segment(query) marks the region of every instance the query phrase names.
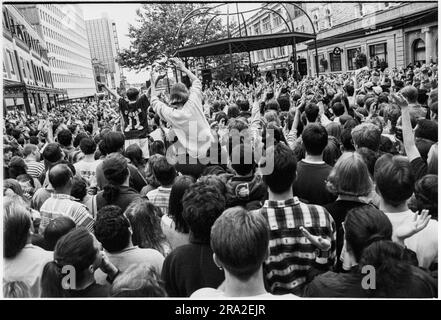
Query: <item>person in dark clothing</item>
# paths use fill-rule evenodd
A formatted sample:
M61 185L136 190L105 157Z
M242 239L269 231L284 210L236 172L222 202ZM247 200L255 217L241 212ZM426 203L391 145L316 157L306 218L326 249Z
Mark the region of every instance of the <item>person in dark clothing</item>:
M333 201L337 198L326 189L326 179L333 168L323 161L323 152L327 145L328 141L328 135L326 129L318 123L311 123L306 126L302 134L302 138L306 153L305 159L298 162L297 169L297 176L293 186L293 190L295 195L311 204L324 205Z
M167 256L164 262L162 270L162 278L165 283L165 287L167 292L170 297L188 297L195 291L201 288L206 287L217 288L224 280L224 273L215 264L213 260L213 252L210 246L210 233L212 225L221 214L225 208L225 199L223 195L219 193L218 187L202 182L197 182L188 189L183 198L183 216L190 229L190 243L178 247Z
M330 271L318 276L304 288L304 297L317 297L376 298L432 298L437 296L437 282L426 272L409 263L403 240L423 229L427 224L425 220L418 221L416 227L402 228L398 233L398 243L392 241L392 225L385 214L371 205L365 205L353 209L348 212L344 225L346 246L351 257L358 265L352 269L351 273L337 273ZM371 270L375 267L375 289L363 279L370 273L362 270Z

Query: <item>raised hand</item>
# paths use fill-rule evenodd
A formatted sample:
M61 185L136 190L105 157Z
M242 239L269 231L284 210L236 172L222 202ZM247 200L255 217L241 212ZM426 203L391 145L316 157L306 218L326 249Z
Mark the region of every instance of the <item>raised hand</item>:
M174 58L170 58L170 62L177 68L182 71L182 70L186 69L185 64L182 60L176 57L172 57Z
M420 215L417 213L414 214L413 220L408 220L410 221L405 222L395 229L395 234L398 239L403 240L412 236L424 229L428 224L432 216L428 214L430 212L426 209L422 210Z
M321 250L326 251L330 249L331 248L331 244L330 240L324 238L320 236L311 235L307 229L302 226L301 225L300 229L303 235L304 236L315 246Z
M400 93L391 93L390 96L392 100L392 102L396 103L400 108L404 108L408 106L408 102L406 98Z

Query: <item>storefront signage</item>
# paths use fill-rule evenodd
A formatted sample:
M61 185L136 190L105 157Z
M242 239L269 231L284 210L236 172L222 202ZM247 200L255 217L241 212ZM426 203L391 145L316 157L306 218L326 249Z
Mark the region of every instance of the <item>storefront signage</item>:
M371 31L369 31L365 32L365 35L367 35L383 32L389 30L393 29L392 28L392 26L390 26L388 27L379 29Z
M339 47L335 47L333 51L333 54L336 55L340 55L342 51L343 50Z

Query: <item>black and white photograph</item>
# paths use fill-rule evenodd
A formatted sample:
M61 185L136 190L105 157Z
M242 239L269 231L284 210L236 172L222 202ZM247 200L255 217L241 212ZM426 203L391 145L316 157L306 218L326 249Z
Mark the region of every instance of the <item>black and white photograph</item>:
M265 304L275 300L301 305L301 300L359 300L438 299L438 1L292 1L252 2L66 1L2 1L2 140L3 147L2 246L2 300L127 300L170 301L168 312L176 319L247 316L257 319L278 319ZM214 306L212 301L229 301Z

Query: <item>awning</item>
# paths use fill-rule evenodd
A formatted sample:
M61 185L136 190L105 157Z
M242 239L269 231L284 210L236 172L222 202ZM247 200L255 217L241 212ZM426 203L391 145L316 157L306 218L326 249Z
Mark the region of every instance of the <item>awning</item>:
M60 94L67 94L67 90L63 89L37 86L24 83L15 81L7 80L9 79L4 79L3 83L3 87L4 93L8 93L9 91L14 92L18 92L16 91L22 92L35 93Z
M230 44L232 53L248 52L270 48L291 45L294 43L300 43L305 41L312 40L316 37L312 34L299 32L290 32L292 33L270 34L258 35L245 37L225 39L217 40L197 45L185 47L178 49L176 55L180 57L198 57L219 55L228 54L229 52L229 48Z

